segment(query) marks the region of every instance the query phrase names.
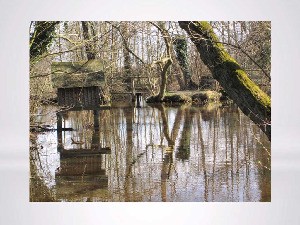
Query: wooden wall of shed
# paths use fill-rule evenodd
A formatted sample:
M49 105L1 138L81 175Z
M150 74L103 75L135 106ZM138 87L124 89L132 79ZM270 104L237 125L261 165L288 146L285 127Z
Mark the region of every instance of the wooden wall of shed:
M94 87L86 87L66 88L59 88L58 91L58 102L59 106L66 106L85 107L96 107L103 103L103 98L101 95L101 91L100 87Z

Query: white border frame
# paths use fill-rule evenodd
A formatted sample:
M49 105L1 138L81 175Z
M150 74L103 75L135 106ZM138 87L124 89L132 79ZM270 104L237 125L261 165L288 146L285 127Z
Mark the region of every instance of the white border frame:
M195 0L186 1L156 0L149 1L143 0L76 1L68 0L64 1L54 0L50 1L27 0L23 1L11 0L0 0L0 49L1 67L0 96L1 100L0 123L0 171L1 175L0 196L0 224L42 224L49 225L70 224L74 225L81 224L145 224L210 224L251 225L256 224L279 225L285 224L294 225L299 224L300 218L297 208L300 197L300 183L299 179L300 165L300 144L297 139L299 135L300 119L297 115L300 111L298 88L300 81L298 70L300 55L299 41L300 37L300 20L299 16L300 6L299 0L284 1L280 0L250 0L246 1L236 0L211 1ZM29 69L28 42L29 25L31 20L189 20L272 20L272 203L266 203L29 203L29 184L28 139L29 115L28 108L29 84L28 73Z

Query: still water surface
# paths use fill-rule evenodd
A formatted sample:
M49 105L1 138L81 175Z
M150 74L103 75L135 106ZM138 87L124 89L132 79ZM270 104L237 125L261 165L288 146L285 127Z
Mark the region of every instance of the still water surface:
M31 144L38 148L31 148L30 155L30 167L31 171L30 186L30 201L201 201L271 201L270 143L265 135L245 116L235 106L223 107L210 106L206 107L182 106L174 107L158 105L154 107L144 106L137 108L119 103L108 110L99 111L99 117L94 116L93 111L68 111L62 115L62 127L73 128L73 131L39 133ZM42 116L37 117L37 121L51 125L56 128L56 115L53 107L43 107L41 111ZM99 123L99 129L94 128L95 123ZM81 154L88 151L93 154Z

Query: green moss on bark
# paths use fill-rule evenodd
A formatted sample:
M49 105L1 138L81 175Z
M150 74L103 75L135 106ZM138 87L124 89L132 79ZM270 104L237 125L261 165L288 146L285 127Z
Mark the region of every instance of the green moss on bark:
M180 21L179 24L189 35L191 39L196 46L200 54L202 60L208 67L211 71L214 77L224 89L228 95L240 108L245 114L265 132L269 139L271 139L271 98L265 93L249 78L247 74L234 59L230 56L221 43L208 22L191 21Z
M192 78L189 67L187 55L187 42L185 38L177 37L179 38L176 38L174 43L175 45L176 57L182 71L184 77L185 85L185 89L196 89L197 87L197 86L192 80Z
M36 21L34 27L34 32L30 38L30 60L32 60L41 55L48 50L47 49L47 48L51 42L52 41L55 30L55 26L60 22L58 21Z

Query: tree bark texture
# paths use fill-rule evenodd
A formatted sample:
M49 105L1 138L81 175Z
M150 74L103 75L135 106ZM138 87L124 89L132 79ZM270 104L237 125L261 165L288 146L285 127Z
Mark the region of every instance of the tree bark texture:
M96 54L93 50L92 44L91 43L91 39L89 33L88 22L84 21L81 22L81 23L83 31L83 37L85 42L85 46L87 58L89 60L95 59L96 58Z
M187 42L185 38L179 38L175 39L175 45L176 57L182 71L185 83L185 89L193 89L197 88L197 85L194 83L193 82L191 78L191 75L188 63L187 54Z
M179 21L180 27L186 31L199 52L202 60L208 67L212 73L213 77L219 82L229 96L238 106L242 111L245 114L256 124L257 124L271 141L271 98L265 93L251 80L247 74L233 58L229 54L221 43L208 22L190 21Z
M167 56L165 58L161 60L163 67L161 67L161 82L159 94L157 96L158 101L161 102L165 94L167 85L167 81L168 77L167 72L169 68L173 62L171 58L171 38L168 32L165 28L165 26L164 22L158 22L158 25L152 23L161 33L163 37L166 47L166 54Z
M30 38L30 59L31 61L40 56L47 51L48 46L51 42L52 41L55 30L55 26L60 23L58 22L60 21L37 21L34 26L34 32L32 36Z

